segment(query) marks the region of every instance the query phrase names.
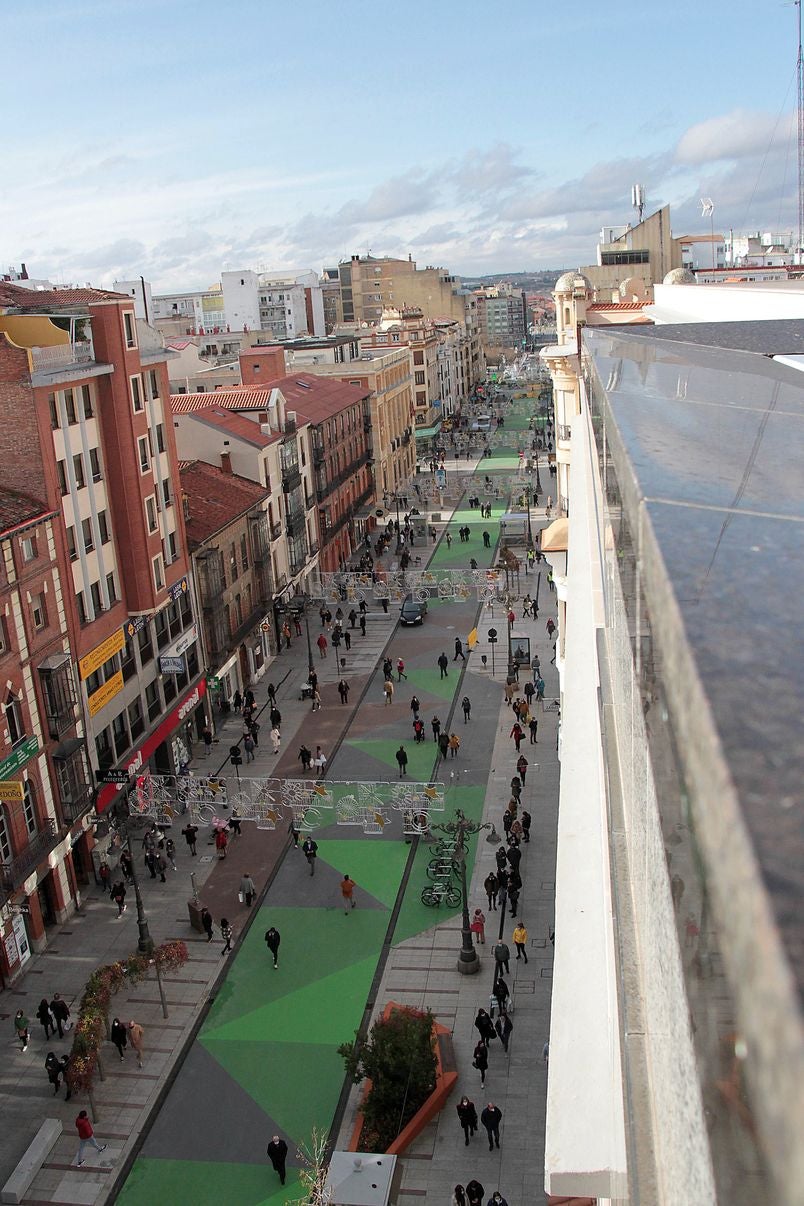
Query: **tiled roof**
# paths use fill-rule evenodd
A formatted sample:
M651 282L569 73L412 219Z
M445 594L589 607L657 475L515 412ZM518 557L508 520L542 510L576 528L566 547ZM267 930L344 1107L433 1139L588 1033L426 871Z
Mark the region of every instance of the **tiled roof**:
M40 501L20 492L5 488L0 488L0 535L4 535L41 517L51 514L45 504Z
M276 440L281 438L280 433L267 434L262 431L259 423L234 411L212 406L196 412L192 412L194 421L215 427L235 438L259 448L264 448Z
M250 480L228 473L205 462L196 460L179 469L182 492L185 497L185 522L190 548L194 549L236 520L269 496L269 491Z
M57 288L46 290L36 290L22 287L11 282L0 282L0 305L35 312L89 305L107 301L132 301L127 294L89 288Z
M186 349L193 341L190 340L168 339L165 342L165 346L174 350L181 351Z
M651 304L647 299L643 301L594 302L588 305L586 310L599 311L615 311L619 310L628 311L635 311L642 310L645 306Z
M316 424L350 406L371 396L371 390L347 384L337 378L321 377L307 373L297 373L271 382L272 386L279 389L286 400L287 410L294 410L302 419ZM355 377L360 373L359 365L355 364Z
M231 410L268 410L272 392L271 388L246 386L223 389L201 393L171 394L170 399L172 412L176 414L187 414L213 407Z

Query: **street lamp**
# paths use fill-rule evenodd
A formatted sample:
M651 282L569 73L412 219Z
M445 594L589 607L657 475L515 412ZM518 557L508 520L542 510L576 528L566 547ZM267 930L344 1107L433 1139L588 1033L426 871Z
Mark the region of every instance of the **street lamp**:
M489 824L476 822L466 817L462 809L455 809L455 820L431 826L432 830L443 832L456 840L456 847L453 858L459 863L460 869L462 900L462 941L457 967L461 974L474 974L480 970L480 961L472 937L469 914L466 866L467 850L466 841L467 837L489 828Z
M154 948L154 942L150 935L136 870L136 861L132 847L129 823L131 816L128 798L125 794L111 806L110 811L120 832L127 846L130 859L131 873L135 895L139 936L137 949L140 953L150 955Z

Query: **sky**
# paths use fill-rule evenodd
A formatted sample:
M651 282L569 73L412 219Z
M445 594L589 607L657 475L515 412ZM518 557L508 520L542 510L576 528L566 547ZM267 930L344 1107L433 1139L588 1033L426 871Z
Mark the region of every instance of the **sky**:
M227 269L321 269L353 254L404 256L466 276L592 264L601 228L635 221L630 187L644 185L647 214L669 202L674 235L710 231L699 198L712 198L714 230L793 232L797 227L796 76L798 8L778 0L678 0L662 5L625 0L547 4L542 0L432 0L422 5L326 0L0 0L5 96L0 162L0 273L24 261L31 276L108 288L114 280L143 275L157 293L208 287Z

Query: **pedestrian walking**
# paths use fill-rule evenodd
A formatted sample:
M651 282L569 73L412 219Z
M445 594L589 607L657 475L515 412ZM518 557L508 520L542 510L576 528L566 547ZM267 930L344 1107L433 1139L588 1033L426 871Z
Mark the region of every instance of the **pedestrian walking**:
M522 618L532 618L533 612L533 605L531 597L528 592L523 600L523 605Z
M536 697L537 702L544 701L545 683L540 674L535 680L536 692L537 692Z
M223 943L222 955L224 955L232 949L232 930L227 918L221 918L220 925L221 935Z
M228 837L224 828L221 827L216 830L214 841L219 860L225 859L227 854Z
M138 1067L142 1068L143 1064L144 1044L144 1030L142 1026L134 1020L130 1020L128 1024L128 1039L133 1049L136 1053Z
M434 715L430 722L432 729L434 742L438 743L441 727L441 723L439 718Z
M461 703L462 709L463 711L465 724L469 722L471 711L471 702L468 696L464 696Z
M51 1032L55 1032L56 1028L48 1000L44 997L40 1002L36 1012L36 1017L42 1025L45 1032L45 1039L47 1042Z
M507 706L511 706L515 692L515 683L507 680L504 689L504 693Z
M528 723L530 739L531 744L537 744L538 719L532 715Z
M488 1200L487 1206L508 1206L507 1200L502 1195L499 1191L495 1191Z
M514 740L516 751L519 752L522 739L524 734L521 726L518 720L514 724L509 735Z
M235 692L232 700L232 704L234 711L239 712L241 711L243 700L239 687Z
M445 653L442 651L437 661L440 671L440 677L444 678L448 676L448 659Z
M482 1112L480 1117L483 1125L487 1132L489 1140L489 1150L493 1150L494 1146L500 1147L499 1129L502 1118L502 1114L500 1110L493 1102L489 1102Z
M50 1011L53 1017L59 1038L63 1037L65 1032L69 1030L71 1026L70 1017L70 1010L67 1004L62 998L59 993L54 993L53 999L50 1003Z
M488 1068L488 1054L487 1045L481 1038L474 1048L472 1064L480 1073L481 1083L482 1088L485 1084L486 1073Z
M515 774L512 778L510 784L512 798L515 803L518 802L521 797L522 783L518 774Z
M267 1147L267 1154L275 1171L279 1176L281 1185L284 1185L286 1178L286 1161L288 1149L287 1143L277 1135L274 1135Z
M209 724L206 724L202 732L202 737L205 749L205 756L208 757L211 751L213 740L213 735Z
M483 536L483 544L485 548L490 548L490 536L489 532L484 530L482 534Z
M170 864L173 870L177 871L176 856L176 849L174 840L171 838L167 838L165 845L165 853Z
M503 970L506 974L510 974L509 964L510 950L507 944L503 940L498 940L493 949L497 975L501 975Z
M327 762L327 758L320 745L316 746L316 753L314 761L314 765L316 766L318 778L323 778L326 768Z
M156 879L157 865L157 856L155 848L150 848L146 850L144 858L145 863L152 879Z
M418 717L413 721L414 739L417 744L424 742L424 726L422 722Z
M309 771L311 763L312 754L309 748L304 744L302 744L299 750L298 757L302 764L302 773Z
M291 632L289 624L286 619L281 628L281 634L285 642L285 649L288 650L291 648Z
M342 704L345 705L348 703L349 685L345 679L341 678L338 684L338 690Z
M470 930L475 936L475 940L476 944L485 944L485 916L480 908L475 908L470 926Z
M255 719L250 722L250 733L256 748L258 745L258 735L261 727L258 721Z
M413 716L414 720L418 719L420 708L420 702L417 696L414 694L411 699L409 706Z
M181 831L189 848L192 856L196 856L196 844L198 831L198 827L192 824L189 824Z
M29 1020L22 1010L18 1010L15 1015L14 1020L14 1025L17 1038L20 1040L22 1053L26 1051L29 1043Z
M94 1136L93 1127L86 1110L81 1110L75 1120L75 1124L79 1139L79 1146L75 1164L79 1167L84 1164L84 1151L89 1144L101 1153L106 1150L107 1144L99 1145Z
M403 744L400 746L396 753L396 758L399 768L399 777L404 777L407 773L406 766L407 768L408 757Z
M359 625L361 632L362 637L365 637L366 633L366 618L365 614L361 614L359 618ZM385 606L386 611L387 609L387 600L383 599L383 603Z
M450 737L446 732L442 732L439 736L438 742L440 754L442 759L446 759L448 754Z
M483 885L485 891L487 895L489 911L496 911L497 905L498 881L494 872L490 872L486 878Z
M120 1061L123 1062L125 1057L124 1052L128 1042L128 1033L125 1025L116 1016L113 1020L110 1031L110 1037L111 1041L118 1051Z
M487 1011L480 1007L474 1022L474 1026L477 1030L482 1041L487 1048L490 1041L495 1035L493 1022Z
M351 634L348 629L343 631L343 639L345 647L347 652L351 650Z
M118 910L118 918L120 918L126 910L127 906L125 902L126 890L125 886L121 880L118 880L113 886L111 894L112 898L117 906Z
M281 730L282 718L280 710L275 705L270 708L269 717L271 726Z
M449 748L452 758L456 758L462 741L457 733L454 732L449 735Z
M400 657L397 661L396 666L398 678L397 679L398 682L405 678L407 681L407 676L405 672L405 665L404 660Z
M272 745L272 751L275 756L280 752L281 742L281 734L278 728L273 727L270 732L270 738Z
M245 903L247 907L250 907L256 895L256 888L253 880L248 872L244 872L239 885L239 895L241 903Z
M500 1039L505 1053L507 1054L509 1045L510 1035L513 1029L513 1024L508 1013L501 1013L495 1024L495 1031Z
M344 905L344 912L348 915L356 906L356 901L354 897L355 882L351 879L349 875L345 874L341 882L340 887Z
M548 618L546 625L546 629L548 637L552 639L553 634L556 629L555 623L552 618Z
M518 920L513 932L512 937L517 950L516 959L524 958L526 965L528 960L525 948L528 937L527 930L522 921Z
M393 701L394 689L394 684L391 678L389 677L385 680L383 689L384 691L385 706L391 705Z
M207 935L207 942L211 942L213 934L213 920L209 910L204 906L201 911L201 918L200 916L202 927Z
M478 1117L475 1105L468 1097L464 1095L456 1106L456 1110L459 1118L460 1124L465 1136L465 1146L469 1145L470 1137L476 1133L478 1125Z
M493 994L497 1002L499 1012L501 1015L507 1012L507 1003L510 996L510 992L506 982L501 975L498 975L493 988Z
M482 1184L475 1179L466 1184L466 1194L468 1206L484 1206L484 1201L485 1192Z
M453 661L457 660L459 656L465 664L466 660L461 639L458 637L455 638L454 654Z
M524 754L521 754L517 761L516 768L523 788L525 784L528 765L528 761Z
M60 1060L52 1050L47 1055L44 1065L47 1074L48 1080L54 1087L54 1096L58 1095L62 1073L62 1068Z
M357 618L357 613L353 606L348 614L349 623L352 630L354 629L356 624Z
M317 855L317 844L314 839L308 836L302 844L302 850L304 855L307 860L310 871L310 875L313 876L315 872L315 866Z
M273 958L273 964L274 968L278 968L278 956L281 939L280 933L275 927L271 926L265 933L264 938L269 951Z
M328 643L326 635L322 632L318 637L316 643L319 649L320 655L322 659L327 657L327 653Z
M451 1202L451 1206L468 1206L468 1201L464 1187L460 1184L456 1184L454 1188Z

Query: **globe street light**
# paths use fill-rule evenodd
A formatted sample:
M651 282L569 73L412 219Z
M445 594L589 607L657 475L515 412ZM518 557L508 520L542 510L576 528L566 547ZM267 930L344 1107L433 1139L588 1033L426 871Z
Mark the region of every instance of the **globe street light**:
M456 848L453 857L460 867L460 872L462 899L462 942L457 967L461 974L474 974L480 970L480 961L472 937L469 914L466 863L468 851L466 841L467 837L490 828L489 824L476 822L466 817L462 809L455 809L455 821L449 821L431 826L431 830L443 832L455 840Z

